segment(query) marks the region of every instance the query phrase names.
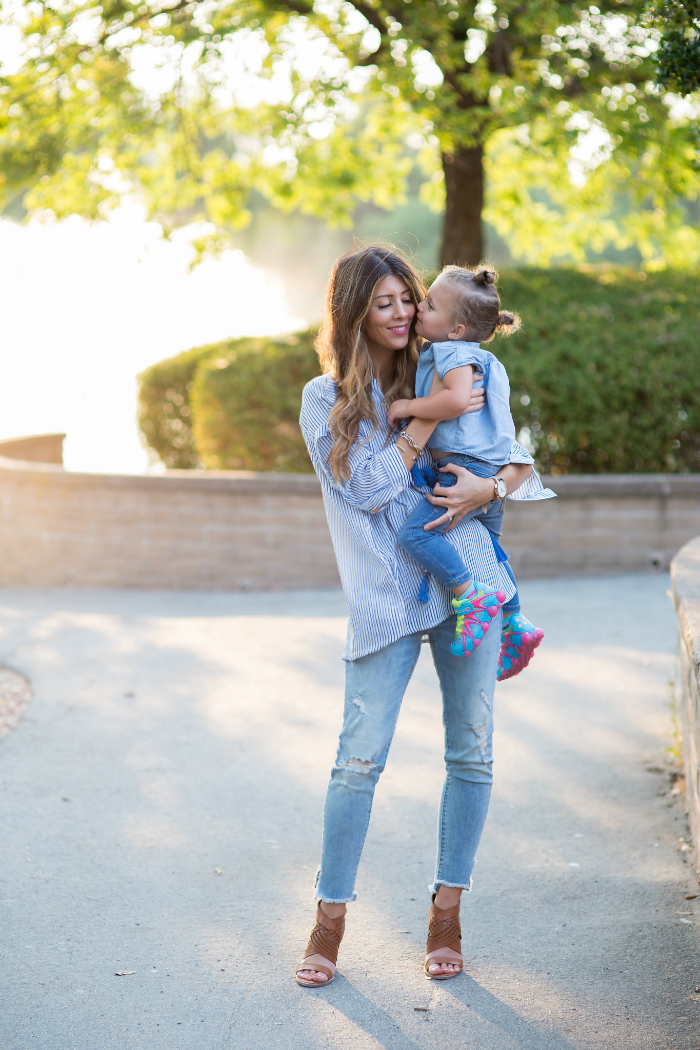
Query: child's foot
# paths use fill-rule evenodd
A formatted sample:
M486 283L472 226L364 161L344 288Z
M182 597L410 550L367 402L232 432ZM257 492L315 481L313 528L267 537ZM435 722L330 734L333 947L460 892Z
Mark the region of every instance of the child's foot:
M502 591L494 591L487 586L474 581L469 590L459 598L452 599L452 604L457 616L455 637L451 645L451 651L456 657L468 657L480 643L491 623L492 618L496 616L507 598Z
M535 649L539 646L544 634L542 630L537 628L519 612L506 615L503 620L501 646L497 675L497 681L503 681L515 676L529 664Z

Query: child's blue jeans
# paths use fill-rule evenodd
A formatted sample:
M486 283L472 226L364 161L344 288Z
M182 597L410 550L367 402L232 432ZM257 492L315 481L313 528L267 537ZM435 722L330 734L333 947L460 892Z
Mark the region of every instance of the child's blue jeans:
M473 572L465 564L455 548L444 535L449 522L425 532L424 526L444 514L444 510L424 500L408 517L397 538L400 547L428 572L439 580L450 590L473 578ZM505 500L495 500L488 504L486 513L479 507L465 515L465 519L479 520L489 532L497 558L501 562L516 588L515 594L503 607L503 616L521 611L516 580L508 562L508 556L498 542L502 531ZM414 479L419 485L433 487L436 482L443 487L451 487L457 482L457 475L443 469L449 463L462 466L481 477L493 477L498 472L491 465L467 455L454 453L437 461L438 475L414 469Z

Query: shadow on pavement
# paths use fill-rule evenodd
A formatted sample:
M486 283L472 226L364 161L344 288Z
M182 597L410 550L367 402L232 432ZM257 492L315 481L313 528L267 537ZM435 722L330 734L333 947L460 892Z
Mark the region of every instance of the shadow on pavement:
M523 1050L575 1050L572 1044L555 1031L545 1032L540 1030L480 985L472 978L465 974L463 980L442 982L442 986L457 999L488 1023L500 1029L504 1034L517 1041Z
M355 1025L366 1032L387 1050L425 1050L421 1046L406 1035L393 1017L355 987L349 980L338 973L334 979L332 988L328 988L325 994L325 999ZM304 989L310 995L317 995L316 991Z

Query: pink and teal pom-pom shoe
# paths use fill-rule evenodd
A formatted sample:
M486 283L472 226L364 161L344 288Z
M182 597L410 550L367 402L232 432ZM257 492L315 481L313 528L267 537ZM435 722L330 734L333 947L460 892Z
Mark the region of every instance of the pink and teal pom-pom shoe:
M459 657L469 656L479 645L490 626L492 620L498 613L507 597L500 591L495 591L483 584L474 581L470 590L460 597L452 599L452 604L457 616L455 637L451 645L452 654Z
M497 681L503 681L513 677L518 674L529 664L535 649L539 646L544 634L541 628L537 628L519 612L507 615L503 618L501 645L497 674Z

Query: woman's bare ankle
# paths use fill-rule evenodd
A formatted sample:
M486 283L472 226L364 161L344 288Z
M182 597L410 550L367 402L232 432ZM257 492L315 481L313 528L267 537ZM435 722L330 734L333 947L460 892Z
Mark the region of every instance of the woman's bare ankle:
M347 907L345 903L332 903L321 900L320 905L321 909L326 916L333 920L335 920L345 915Z
M460 904L462 889L457 887L449 887L441 884L438 888L435 899L435 905L438 909L443 910L457 906Z

